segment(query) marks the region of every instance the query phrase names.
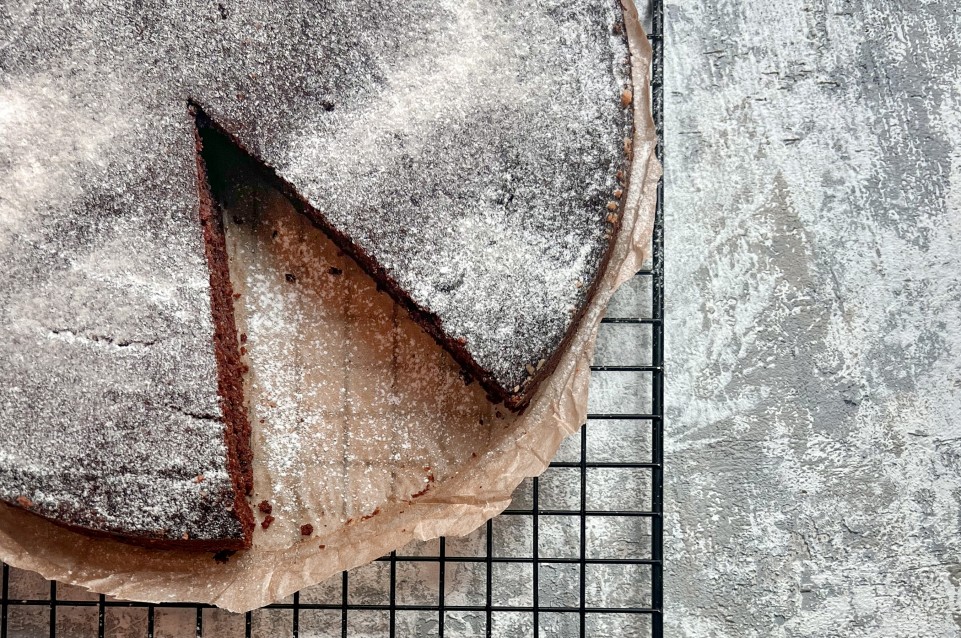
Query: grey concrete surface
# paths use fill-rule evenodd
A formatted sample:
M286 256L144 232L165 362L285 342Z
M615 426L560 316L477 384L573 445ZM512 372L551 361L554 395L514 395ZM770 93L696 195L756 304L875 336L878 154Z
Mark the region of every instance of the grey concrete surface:
M905 2L869 0L669 0L667 8L667 235L668 337L667 634L673 638L736 637L945 637L961 635L961 251L961 5L952 0Z

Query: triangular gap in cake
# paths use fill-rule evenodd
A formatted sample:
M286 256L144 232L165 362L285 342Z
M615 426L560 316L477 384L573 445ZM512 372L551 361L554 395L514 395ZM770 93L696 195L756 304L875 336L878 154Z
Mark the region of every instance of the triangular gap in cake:
M488 394L488 398L494 403L502 403L512 411L523 411L540 381L550 374L571 335L571 330L553 356L553 360L543 362L537 369L531 371L532 378L522 391L516 392L501 386L491 373L477 364L463 341L451 338L444 330L438 316L417 304L374 258L326 222L324 215L303 198L291 184L284 179L270 166L261 161L222 125L210 116L199 103L191 100L190 108L196 120L198 140L198 166L206 165L206 175L214 202L230 197L231 186L224 181L222 168L225 162L246 162L263 176L266 182L283 194L297 210L332 239L337 246L354 260L366 272L399 304L407 310L414 321L419 325L462 366L469 377L478 381ZM213 280L214 270L222 268L226 278L226 252L222 252L224 265L220 264L223 239L222 220L218 219L217 224L211 224L217 235L213 238L216 263L211 262L212 282L215 288L224 289L219 283ZM233 360L225 362L228 368L227 376L233 379ZM219 300L233 301L228 294L215 301L215 314ZM233 311L231 306L229 324L233 326ZM228 277L224 283L229 290L230 284Z

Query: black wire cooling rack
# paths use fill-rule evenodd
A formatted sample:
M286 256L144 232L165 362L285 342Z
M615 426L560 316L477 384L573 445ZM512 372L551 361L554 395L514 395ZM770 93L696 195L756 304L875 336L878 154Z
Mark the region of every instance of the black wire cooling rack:
M50 581L48 597L39 597L35 586L29 596L18 595L16 581L26 573L3 566L0 594L0 638L28 637L107 636L115 633L114 613L140 613L146 638L193 634L198 638L277 636L276 629L262 632L257 614L270 613L293 638L320 636L553 636L663 636L663 422L664 374L663 183L659 184L651 266L637 274L633 287L648 298L632 316L609 316L601 322L616 331L640 331L627 337L649 353L649 361L628 365L593 365L592 375L633 375L645 379L637 392L650 393L637 403L646 409L636 413L593 413L569 449L543 476L528 483L529 493L504 512L499 521L523 520L530 551L523 555L502 556L495 546L497 521L490 521L478 533L473 552L452 551L449 541L441 537L432 554L419 552L414 557L397 551L378 560L387 599L372 603L352 594L351 573L343 573L332 599L321 602L303 592L267 608L232 618L232 632L213 621L226 613L203 605L131 603L93 595L79 596L71 589ZM654 51L652 81L653 114L659 139L658 158L663 160L663 1L652 0L649 36ZM628 490L640 485L642 508L594 507L591 476L606 473L608 483ZM470 564L482 570L484 587L468 604L447 598L445 581L452 567ZM413 603L397 595L407 565L436 565L435 591L423 594L430 602ZM614 538L630 535L629 546L643 551L609 558L592 546L598 521L624 523ZM635 432L616 454L598 452L591 436L613 423ZM551 473L576 473L570 502L558 507L551 493ZM566 524L567 548L544 547L544 540L557 541L544 530ZM160 616L175 612L182 617L178 634L157 627ZM523 576L502 584L498 573L509 566ZM373 614L380 622L358 627L354 617ZM529 592L520 602L502 590L508 586ZM319 631L306 616L323 613L323 628ZM17 613L27 613L32 621L26 624L10 619ZM86 616L84 621L66 622L66 616ZM553 577L559 570L568 575L567 580ZM402 622L415 613L418 622Z

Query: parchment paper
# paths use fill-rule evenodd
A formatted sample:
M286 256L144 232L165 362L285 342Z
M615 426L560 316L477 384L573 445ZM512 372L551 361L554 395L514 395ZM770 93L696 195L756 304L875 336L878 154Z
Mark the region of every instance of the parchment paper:
M523 479L543 473L562 441L586 420L589 369L599 322L614 291L634 275L648 255L659 166L654 156L655 134L650 114L649 75L651 52L632 4L626 3L634 72L635 135L626 209L611 262L597 293L552 378L543 384L525 414L518 416L491 404L476 383L465 384L458 365L319 231L295 213L282 196L252 182L257 197L228 215L242 223L228 223L232 278L238 293L238 326L245 338L255 461L254 507L263 500L270 502L274 519L266 531L258 525L252 550L234 554L224 565L208 553L152 550L78 534L8 506L0 507L0 558L11 565L119 598L153 602L202 602L239 612L261 607L340 572L366 563L412 541L469 533L508 506L512 492Z

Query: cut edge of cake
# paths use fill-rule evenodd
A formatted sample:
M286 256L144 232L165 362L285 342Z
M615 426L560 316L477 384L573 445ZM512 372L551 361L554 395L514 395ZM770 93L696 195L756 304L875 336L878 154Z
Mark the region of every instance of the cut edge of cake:
M251 446L251 427L244 394L244 377L246 368L242 361L234 311L234 293L229 274L228 257L222 211L212 195L199 125L201 117L196 106L189 102L188 111L195 124L194 130L196 149L197 185L199 204L199 216L202 227L210 280L211 311L214 328L213 340L218 369L218 389L225 431L224 436L227 455L227 468L234 490L233 512L241 526L244 538L233 541L226 539L218 545L218 549L244 549L250 546L255 525L254 514L246 497L253 491L253 458Z

